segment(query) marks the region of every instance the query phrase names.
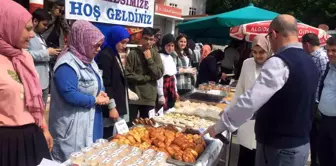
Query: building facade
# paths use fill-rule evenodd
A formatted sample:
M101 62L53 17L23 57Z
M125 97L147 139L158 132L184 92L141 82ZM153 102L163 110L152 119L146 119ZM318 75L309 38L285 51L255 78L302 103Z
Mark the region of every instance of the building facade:
M166 0L165 3L165 5L179 8L182 10L182 16L197 15L202 15L206 13L206 0Z

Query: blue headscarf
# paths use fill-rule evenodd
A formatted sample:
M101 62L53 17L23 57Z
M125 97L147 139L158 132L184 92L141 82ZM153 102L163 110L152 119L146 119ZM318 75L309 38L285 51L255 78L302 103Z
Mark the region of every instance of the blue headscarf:
M127 38L130 38L130 34L128 32L124 27L120 26L114 26L110 28L109 27L105 34L105 38L104 43L102 47L103 50L106 47L110 47L113 51L113 52L117 54L118 53L116 49L116 45L123 40Z

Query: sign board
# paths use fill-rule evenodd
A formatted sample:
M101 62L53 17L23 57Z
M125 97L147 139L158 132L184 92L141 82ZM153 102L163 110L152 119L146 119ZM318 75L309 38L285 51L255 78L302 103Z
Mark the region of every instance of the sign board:
M164 112L163 107L158 111L158 116L164 116Z
M116 132L119 134L124 134L129 132L129 129L127 125L125 120L121 120L115 123Z
M176 17L181 18L182 14L182 10L178 8L173 7L164 5L165 4L157 4L159 3L155 4L155 13L157 14L161 14L163 15Z
M154 15L154 0L65 0L65 18L73 20L85 20L93 22L97 22L111 24L123 25L137 27L153 27Z
M153 110L150 110L148 114L149 116L149 118L154 118L156 115L155 109L151 109Z

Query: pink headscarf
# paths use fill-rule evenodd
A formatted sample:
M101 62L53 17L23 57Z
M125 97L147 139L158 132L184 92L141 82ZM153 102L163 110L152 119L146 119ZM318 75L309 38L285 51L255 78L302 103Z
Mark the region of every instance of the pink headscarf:
M208 45L204 45L202 48L201 61L208 56L211 52L211 47Z
M44 110L44 106L42 98L42 90L40 86L39 79L34 67L27 65L25 56L22 51L22 48L18 48L19 40L20 42L21 35L27 23L31 18L31 14L25 9L20 5L13 1L9 0L0 0L0 54L9 58L11 61L15 70L18 74L22 82L24 89L25 101L25 105L27 109L31 114L38 125L41 126L43 121Z
M77 57L84 63L89 64L93 61L93 58L89 57L88 55L92 53L94 50L95 45L101 40L104 39L104 35L100 32L100 30L90 23L90 22L82 20L77 20L79 21L74 22L71 28L71 31L68 38L68 46L61 54L58 58L62 57L68 50L72 53Z

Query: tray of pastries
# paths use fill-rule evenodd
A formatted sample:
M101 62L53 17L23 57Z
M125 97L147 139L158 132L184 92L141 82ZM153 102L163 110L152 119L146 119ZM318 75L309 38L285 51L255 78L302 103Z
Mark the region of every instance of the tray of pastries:
M187 128L195 130L204 129L205 129L215 124L215 121L209 119L198 117L199 116L181 114L177 113L168 113L161 117L154 117L154 121L155 119L156 123L166 125L173 125L180 128L184 129Z
M175 107L171 112L188 115L194 115L203 118L213 119L215 120L219 119L219 115L223 110L224 109L217 106L206 104L207 103L192 102L188 100L186 101L184 101L176 102Z
M129 133L122 135L117 135L112 138L111 142L114 142L120 145L126 145L138 148L142 150L146 150L150 149L159 152L163 152L167 157L167 163L178 165L193 165L196 161L198 157L200 157L206 148L207 144L205 140L198 134L189 134L181 132L175 127L170 125L170 126L153 127L147 126L137 126L131 129L130 129Z

